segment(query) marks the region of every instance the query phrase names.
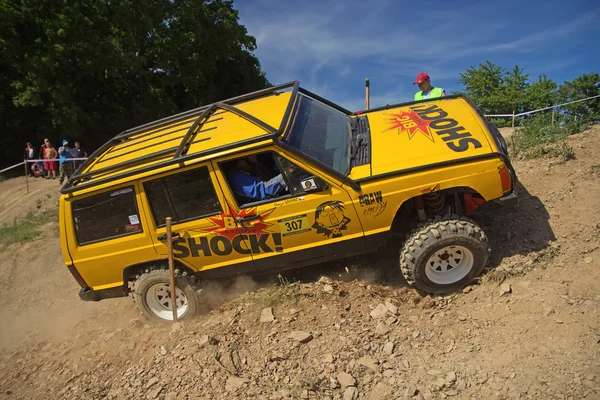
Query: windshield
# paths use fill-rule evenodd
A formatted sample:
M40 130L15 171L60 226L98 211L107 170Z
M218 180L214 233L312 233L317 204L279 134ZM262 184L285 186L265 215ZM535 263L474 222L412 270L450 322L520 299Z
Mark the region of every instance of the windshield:
M349 116L344 113L313 99L301 94L299 101L299 106L289 136L287 140L289 144L307 154L331 167L337 171L346 175L349 171L352 134Z

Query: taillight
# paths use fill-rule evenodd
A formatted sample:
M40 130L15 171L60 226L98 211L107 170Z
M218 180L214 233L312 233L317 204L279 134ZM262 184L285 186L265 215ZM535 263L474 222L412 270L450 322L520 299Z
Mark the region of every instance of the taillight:
M510 191L512 187L512 183L510 174L506 166L502 165L503 166L499 167L499 171L503 193Z

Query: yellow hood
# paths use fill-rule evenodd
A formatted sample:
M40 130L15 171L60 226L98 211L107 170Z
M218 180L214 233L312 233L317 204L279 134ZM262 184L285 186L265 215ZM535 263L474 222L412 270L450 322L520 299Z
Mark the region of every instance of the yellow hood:
M496 151L493 140L484 124L468 102L462 98L453 98L422 103L366 113L370 125L372 153L371 162L372 176L389 172L483 154Z

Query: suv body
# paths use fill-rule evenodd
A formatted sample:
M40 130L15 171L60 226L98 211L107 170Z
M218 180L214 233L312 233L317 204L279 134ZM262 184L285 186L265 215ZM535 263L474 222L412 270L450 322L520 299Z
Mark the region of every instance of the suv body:
M178 301L182 317L195 311L200 301L194 298L200 281L253 273L268 273L376 251L398 234L408 234L400 255L401 269L409 283L426 292L446 292L463 286L483 269L490 251L484 233L464 216L483 203L494 200L516 205L516 177L507 156L506 145L500 134L467 98L459 96L394 105L353 113L299 87L295 81L159 120L121 133L93 153L60 190L60 231L62 251L67 267L81 286L80 299L93 301L132 294L147 316L169 320L170 297L165 283L167 251L165 217L172 217L174 237L173 248L178 274ZM258 199L232 188L231 176L241 158L255 163L251 174L266 180L282 175L284 188L271 198ZM460 260L471 266L457 274Z

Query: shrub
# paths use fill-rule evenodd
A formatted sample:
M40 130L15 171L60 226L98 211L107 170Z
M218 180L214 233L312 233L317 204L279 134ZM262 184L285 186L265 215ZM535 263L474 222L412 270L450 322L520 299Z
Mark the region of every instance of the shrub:
M575 133L585 129L585 125L573 123L573 125L566 124L562 126L557 125L552 125L547 116L539 115L524 120L522 126L515 129L515 133L512 138L509 144L512 152L514 156L521 158L560 157L565 161L567 161L575 158L574 149L564 141L570 134Z
M510 117L506 118L490 118L489 121L494 124L497 128L511 127L512 125L512 121Z

